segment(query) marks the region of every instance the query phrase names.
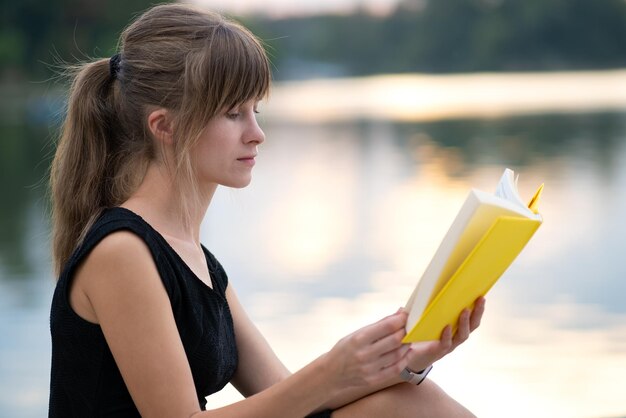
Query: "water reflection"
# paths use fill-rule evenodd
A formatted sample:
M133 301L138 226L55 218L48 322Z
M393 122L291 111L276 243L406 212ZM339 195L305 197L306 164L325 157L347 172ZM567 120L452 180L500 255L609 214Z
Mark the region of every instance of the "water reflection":
M47 145L49 141L49 135L47 130L39 127L0 124L0 200L0 278L29 276L33 274L33 266L37 264L27 257L33 248L38 248L47 241L47 235L39 236L37 242L26 241L30 234L24 232L32 230L33 224L33 216L39 217L41 213L34 213L31 209L34 204L42 205L45 188L44 180L46 171L50 161L47 155L50 149Z
M623 257L626 227L621 218L626 211L626 113L589 113L577 115L545 115L483 120L472 119L414 123L359 122L312 125L266 123L267 142L262 146L252 186L243 190L220 190L203 226L203 240L221 260L245 304L278 353L294 369L330 348L339 337L402 306L471 186L492 191L505 165L519 171L521 195L528 196L540 182L547 182L541 209L546 221L529 246L490 294L487 317L477 336L434 369L433 378L482 417L594 417L623 415L626 411L624 371L626 367L626 309L621 297L626 291ZM42 190L29 188L46 175L46 132L4 129L0 183L5 197L0 204L0 332L8 336L0 341L0 416L24 417L45 415L49 356L47 309L51 287ZM238 397L231 390L209 399L214 406Z
M268 125L268 141L264 147L253 186L245 191L228 191L218 197L205 225L204 235L221 258L251 312L287 363L296 368L330 347L339 337L403 304L471 186L492 191L505 165L520 172L520 190L528 197L540 182L547 182L542 209L546 223L490 296L488 316L478 336L438 367L433 377L480 416L596 417L623 414L626 409L623 393L626 358L626 310L622 301L625 271L621 258L626 230L620 219L626 208L626 119L624 114L588 114L575 116L537 116L495 121L468 120L413 124L362 124L320 127ZM595 374L585 384L577 377L587 363ZM224 239L236 231L237 239ZM296 241L309 242L300 248Z

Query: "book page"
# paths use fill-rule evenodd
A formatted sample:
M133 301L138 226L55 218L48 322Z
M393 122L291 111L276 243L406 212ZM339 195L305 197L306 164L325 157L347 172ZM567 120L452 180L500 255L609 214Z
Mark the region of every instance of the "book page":
M517 179L514 174L513 170L506 168L497 186L495 193L496 196L505 199L525 208L527 207L524 203L519 195L517 184Z

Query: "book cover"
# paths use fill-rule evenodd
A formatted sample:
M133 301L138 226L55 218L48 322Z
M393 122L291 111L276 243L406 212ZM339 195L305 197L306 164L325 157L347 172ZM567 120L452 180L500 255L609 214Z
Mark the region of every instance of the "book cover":
M543 221L542 217L537 211L538 200L543 188L542 184L528 205L524 204L518 194L512 170L506 169L495 194L491 194L472 189L410 298L405 308L409 314L404 342L413 342L439 339L443 328L448 325L455 327L460 313L466 308L471 308L477 298L486 294L523 249Z

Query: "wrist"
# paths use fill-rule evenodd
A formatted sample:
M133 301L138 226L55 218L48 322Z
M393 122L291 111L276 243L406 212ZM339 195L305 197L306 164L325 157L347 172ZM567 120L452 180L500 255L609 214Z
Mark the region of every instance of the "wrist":
M337 372L338 368L329 353L325 353L311 363L321 376L321 381L324 382L323 387L325 393L328 398L332 398L338 395L345 387L345 383L340 377Z

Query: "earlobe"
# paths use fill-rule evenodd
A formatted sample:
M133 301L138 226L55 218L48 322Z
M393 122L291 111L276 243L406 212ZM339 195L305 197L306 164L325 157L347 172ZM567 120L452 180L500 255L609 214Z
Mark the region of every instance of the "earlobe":
M163 108L159 108L149 113L147 121L149 130L153 137L164 144L168 144L169 145L173 143L173 124L169 111Z

